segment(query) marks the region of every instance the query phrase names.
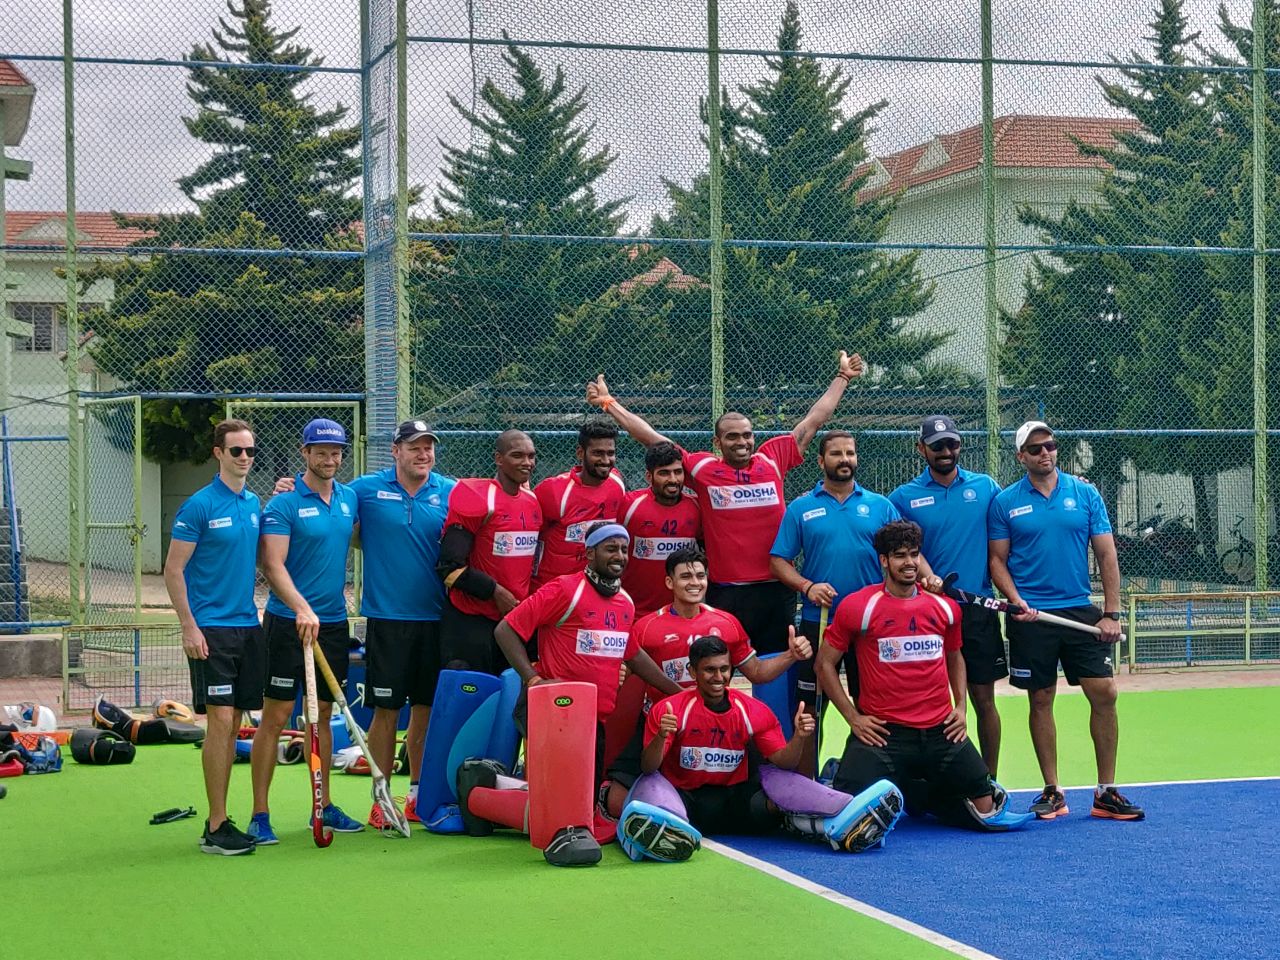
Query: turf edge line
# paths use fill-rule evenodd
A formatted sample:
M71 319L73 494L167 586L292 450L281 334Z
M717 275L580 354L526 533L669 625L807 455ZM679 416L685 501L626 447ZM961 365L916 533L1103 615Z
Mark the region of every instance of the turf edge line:
M1280 776L1254 776L1252 777L1236 777L1174 780L1122 783L1117 785L1126 788L1160 787L1167 786L1249 782L1263 782L1280 780ZM1012 794L1024 794L1039 793L1041 788L1032 787L1011 789L1006 792ZM1060 787L1061 790L1075 790L1096 789L1096 784L1089 783L1084 785Z
M996 956L957 941L942 934L853 898L729 846L703 837L702 847L750 867L802 890L819 896L837 905L875 920L969 960L1000 960Z

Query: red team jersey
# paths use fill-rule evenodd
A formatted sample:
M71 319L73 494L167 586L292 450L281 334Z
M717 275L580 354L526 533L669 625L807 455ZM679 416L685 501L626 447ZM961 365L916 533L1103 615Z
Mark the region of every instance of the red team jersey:
M706 786L731 786L746 781L748 774L747 749L752 743L765 758L784 748L787 742L777 718L767 706L752 697L733 689L725 690L730 705L724 713L708 709L697 689L692 689L673 695L655 704L646 721L645 740L646 744L656 736L660 717L669 710L678 717L678 728L669 741L660 769L663 776L677 788L690 791Z
M706 636L719 636L729 649L730 661L736 669L756 654L739 621L731 614L703 604L695 617L687 620L669 606L643 617L636 622L633 632L640 648L646 652L672 681L686 688L694 686L694 680L689 670L688 651L694 640ZM645 692L649 703L656 703L664 694L649 686Z
M542 521L541 510L532 492L521 488L514 496L506 493L496 479L464 479L457 482L450 497L445 529L457 524L473 534L474 542L468 558L468 566L486 574L512 593L518 601L529 595L532 570ZM481 600L458 589L449 590L449 600L458 611L498 620L501 616L493 600Z
M612 712L617 700L621 661L634 657L639 648L632 632L634 605L624 590L609 598L602 597L581 572L556 579L538 589L506 616L506 621L526 643L536 632L538 637L539 674L548 679L589 682L597 685L597 716L602 720Z
M751 583L773 580L769 564L769 550L778 532L786 507L783 489L785 474L804 461L794 436L787 434L770 439L758 448L745 468L737 470L710 453L682 451L686 482L696 492L701 510L711 581L722 584Z
M898 598L889 594L881 584L874 584L847 596L839 605L823 641L844 654L854 642L860 680L858 711L885 721L924 730L942 723L953 709L945 653L962 648L959 607L948 598L920 591L910 598Z
M574 467L571 471L543 479L534 489L543 516L539 559L534 578L535 589L560 576L579 573L584 569L586 560L584 543L587 529L596 522L616 522L620 514L622 500L626 493L625 484L619 472L615 469L604 482L595 486L585 486L581 480L581 467Z
M658 609L671 601L671 591L667 589L665 564L668 557L677 551L695 545L702 535L700 515L696 498L684 493L674 506L665 506L655 499L651 489L632 491L625 498L621 514L623 524L631 536L629 561L622 578L623 586L635 601L638 616Z

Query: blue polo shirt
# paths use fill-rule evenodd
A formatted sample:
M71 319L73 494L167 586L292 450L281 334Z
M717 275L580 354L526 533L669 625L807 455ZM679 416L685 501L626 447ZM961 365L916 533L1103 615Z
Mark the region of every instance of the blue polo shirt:
M263 510L262 536L284 536L290 538L284 566L294 584L322 623L346 622L347 611L344 593L348 550L357 515L358 504L355 492L348 486L335 482L329 503L307 486L301 473L296 476L294 491L274 495ZM293 619L296 614L271 590L266 606L267 611L276 616Z
M183 503L176 514L171 533L173 539L196 544L195 550L183 570L191 611L198 627L257 627L259 620L254 598L260 507L258 495L246 489L236 494L216 474L211 483L199 490Z
M444 598L443 585L436 571L440 542L450 494L457 481L433 472L412 498L397 480L394 467L382 471L357 478L351 485L357 497L361 540L364 562L361 612L367 617L395 620L439 621Z
M1059 470L1056 487L1048 499L1035 489L1027 476L1004 489L992 501L988 518L989 538L994 541L1009 540L1008 569L1021 598L1033 608L1050 610L1089 604L1091 591L1088 557L1090 536L1112 533L1112 529L1102 498L1095 487Z
M795 499L787 507L770 554L791 561L803 554L803 576L813 581L830 583L839 593L831 610L847 595L883 579L883 573L872 541L876 532L886 523L900 518L898 511L887 497L869 491L855 483L853 493L842 503L819 483L812 492ZM802 620L817 622L820 618L820 607L803 597Z
M989 475L957 469L949 487L938 483L926 467L921 475L894 490L888 497L904 518L918 524L923 530L922 552L936 574L941 577L953 572L958 573L957 586L970 592L989 594L991 588L987 552L987 517L991 502L1000 491L999 486Z

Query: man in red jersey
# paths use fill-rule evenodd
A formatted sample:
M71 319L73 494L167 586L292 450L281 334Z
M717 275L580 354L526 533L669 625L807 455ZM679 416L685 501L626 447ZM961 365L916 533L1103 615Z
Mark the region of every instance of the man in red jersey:
M533 591L561 576L581 573L585 563L585 531L596 522L617 522L626 490L622 475L615 469L617 430L610 422L598 420L588 420L579 430L576 454L579 464L566 472L544 478L534 489L542 514L538 561L535 567Z
M448 596L441 615L441 649L443 666L448 669L477 670L498 676L508 665L494 641L494 629L498 621L529 595L532 572L543 517L536 497L527 487L537 459L532 439L520 430L508 430L498 436L495 453L496 475L493 479L462 479L454 486L444 526L437 569L444 582Z
M783 825L803 835L826 840L834 848L857 852L882 843L903 808L901 793L885 780L855 798L792 772L804 754L803 743L814 735L815 720L800 707L795 718L795 736L787 742L776 717L766 705L729 686L733 671L727 645L718 637L702 637L688 651L696 686L657 703L646 723L646 744L641 760L644 773L631 792L617 831L624 850L632 859L684 860L698 849L702 832L758 832Z
M795 595L771 575L769 553L785 510L783 486L786 473L800 464L810 442L833 413L849 382L864 371L861 358L841 352L837 374L828 388L790 433L767 441L757 450L751 420L739 412L726 412L716 421L714 443L721 454L681 451L687 482L698 497L710 566L711 588L707 597L712 605L734 614L742 623L757 650L765 654L786 650L788 625L793 622ZM602 375L587 386L587 401L605 411L637 441L647 446L666 440L643 417L629 411L610 395Z
M685 475L681 450L668 441L651 445L646 451L645 460L647 489L630 492L624 500L621 521L632 537L629 561L623 576L623 585L634 601L638 617L662 608L671 599L671 590L667 583L666 559L675 552L695 545L702 536L701 518L696 498L684 491Z
M1020 826L1032 817L1009 812L1005 791L991 778L983 760L967 737L966 710L967 677L961 649L960 609L953 600L917 589L922 529L912 521L896 520L881 526L873 540L884 574L884 582L858 590L841 601L818 654L816 670L820 687L852 729L834 781L835 789L856 792L881 779L889 779L910 796L912 783L922 781L928 787L920 794L928 811L956 824L994 831ZM860 686L857 705L851 700L837 677L840 659L853 647L857 659Z

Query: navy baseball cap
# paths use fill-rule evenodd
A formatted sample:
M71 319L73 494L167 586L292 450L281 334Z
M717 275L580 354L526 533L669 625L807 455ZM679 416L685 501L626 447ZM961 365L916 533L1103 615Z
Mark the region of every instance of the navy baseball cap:
M434 442L438 442L438 437L424 420L416 419L402 422L398 427L393 439L393 443L398 444L412 441L421 437L430 437Z
M945 439L952 439L957 441L961 439L955 423L951 418L944 415L934 415L923 418L920 436L921 442L927 445Z
M312 419L304 428L302 443L306 446L316 444L333 444L345 446L349 444L343 426L333 420L322 418Z

